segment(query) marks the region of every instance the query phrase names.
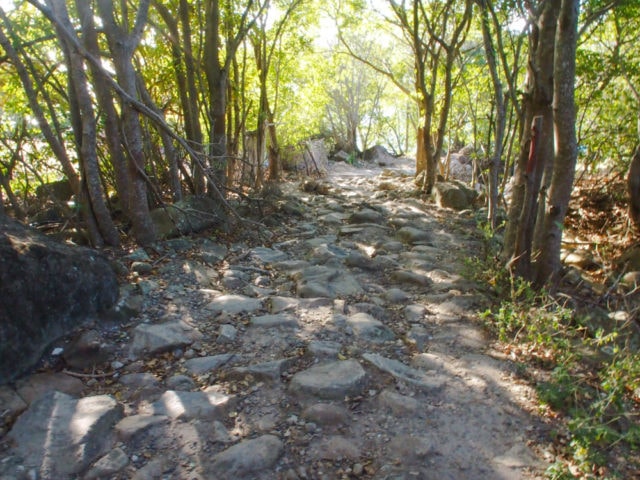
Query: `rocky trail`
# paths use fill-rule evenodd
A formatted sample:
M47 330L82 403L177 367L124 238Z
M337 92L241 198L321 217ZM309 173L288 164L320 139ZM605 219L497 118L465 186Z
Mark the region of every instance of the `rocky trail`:
M547 464L539 444L546 427L536 415L531 387L517 377L517 369L492 348L477 317L488 305L481 288L465 277L466 263L481 247L472 213L447 211L410 195L415 188L408 163L398 162L390 166L360 168L334 163L327 177L316 182L284 184L266 232L257 228L241 242L228 244L210 235L164 241L155 250L138 250L119 260L129 277L121 289L120 316L98 322L54 344L41 370L0 389L0 412L7 426L0 440L0 479L377 479L540 479Z

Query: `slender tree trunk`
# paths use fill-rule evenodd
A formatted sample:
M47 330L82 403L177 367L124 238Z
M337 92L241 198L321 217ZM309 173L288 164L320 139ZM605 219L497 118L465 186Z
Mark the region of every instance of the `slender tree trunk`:
M564 219L567 212L574 180L577 157L577 143L575 127L576 120L575 89L576 56L580 0L562 0L559 16L555 45L554 78L554 125L556 152L549 194L549 201L544 220L544 243L537 265L536 285L541 286L549 282L560 269L561 242Z
M29 105L48 144L61 165L66 176L70 183L73 192L77 195L80 191L80 179L71 161L63 144L54 132L46 118L38 100L38 96L28 72L18 53L6 35L0 24L0 44L3 48L15 67L26 94ZM10 24L4 12L0 9L0 16L6 28L9 28Z
M488 201L488 221L492 229L496 227L496 218L498 202L499 178L499 174L506 123L506 111L505 100L502 86L499 75L495 47L491 35L489 13L489 0L478 0L481 8L481 23L485 53L491 76L493 85L495 106L496 110L494 122L494 139L492 153L490 163L488 184L489 188Z

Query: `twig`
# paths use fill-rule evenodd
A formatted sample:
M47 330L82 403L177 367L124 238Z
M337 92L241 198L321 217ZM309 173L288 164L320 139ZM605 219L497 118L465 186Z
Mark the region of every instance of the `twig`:
M119 372L114 372L99 374L87 374L76 372L71 371L63 368L62 372L68 375L79 378L102 378L109 377L113 376Z

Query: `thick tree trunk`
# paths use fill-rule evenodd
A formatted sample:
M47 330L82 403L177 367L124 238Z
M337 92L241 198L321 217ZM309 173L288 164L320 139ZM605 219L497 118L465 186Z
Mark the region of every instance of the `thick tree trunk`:
M544 220L543 246L536 267L536 286L542 286L549 282L560 269L561 243L564 219L568 208L574 179L577 156L577 143L575 127L576 117L576 108L574 98L577 42L578 36L578 24L580 0L562 0L559 16L555 45L554 78L554 126L556 151L549 195L549 201Z
M121 107L121 120L123 133L124 146L128 154L128 161L127 170L131 183L130 196L128 202L130 209L130 217L134 237L142 245L151 244L156 238L155 229L150 216L147 194L142 128L139 117L139 113L128 103L122 102ZM146 21L150 0L141 0L132 32L128 33L116 23L112 0L97 0L119 84L124 91L133 98L137 98L136 74L132 61L133 54L140 40Z
M67 42L65 35L59 34L59 42L65 46L64 50L67 58L70 90L69 94L78 110L80 125L76 126L76 138L79 143L79 156L83 174L84 186L88 203L85 209L86 220L91 224L94 218L98 233L89 229L92 234L92 244L97 245L102 245L103 241L112 246L119 246L120 239L104 197L97 155L96 120L86 75L84 60L74 47ZM69 32L74 32L64 0L48 0L50 8L59 21L60 28L64 28Z
M559 5L555 1L545 0L544 4L530 34L530 39L527 87L524 99L523 120L526 129L521 144L521 151L514 176L514 185L507 227L505 234L505 249L503 254L511 269L517 274L530 279L533 242L540 196L547 194L539 188L545 166L553 162L553 76L555 35ZM541 117L542 123L533 147L534 158L531 157L532 149L532 125L535 117Z
M111 89L102 72L98 70L97 66L91 62L89 62L96 99L104 119L103 126L105 133L105 141L109 154L109 159L113 167L117 193L121 203L121 207L127 217L131 217L131 207L128 202L130 198L131 183L127 170L127 160L124 154L118 114L114 104L114 99ZM76 0L76 7L78 11L82 32L82 42L87 51L97 59L101 57L94 20L94 12L90 3L83 0Z

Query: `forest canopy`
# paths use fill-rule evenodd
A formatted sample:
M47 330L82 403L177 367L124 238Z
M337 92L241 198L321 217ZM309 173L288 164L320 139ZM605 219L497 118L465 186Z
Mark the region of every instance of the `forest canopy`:
M640 4L631 0L544 1L438 0L248 0L157 0L123 1L6 0L0 3L0 201L3 211L22 219L32 218L37 187L64 179L75 198L74 207L95 246L120 244L123 233L121 219L129 226L128 235L144 246L158 238L150 218L151 209L193 195L208 195L224 206L231 195L261 191L266 181L277 181L296 153L304 151L311 139L323 139L330 151L342 150L354 160L372 145L381 144L394 154L415 156L417 189L424 195L430 194L448 154L467 146L475 163L473 183L485 193L490 227L501 227L500 210L507 216L504 259L515 272L542 285L558 270L562 226L576 170L591 175L615 172L622 176L628 171L640 130Z

